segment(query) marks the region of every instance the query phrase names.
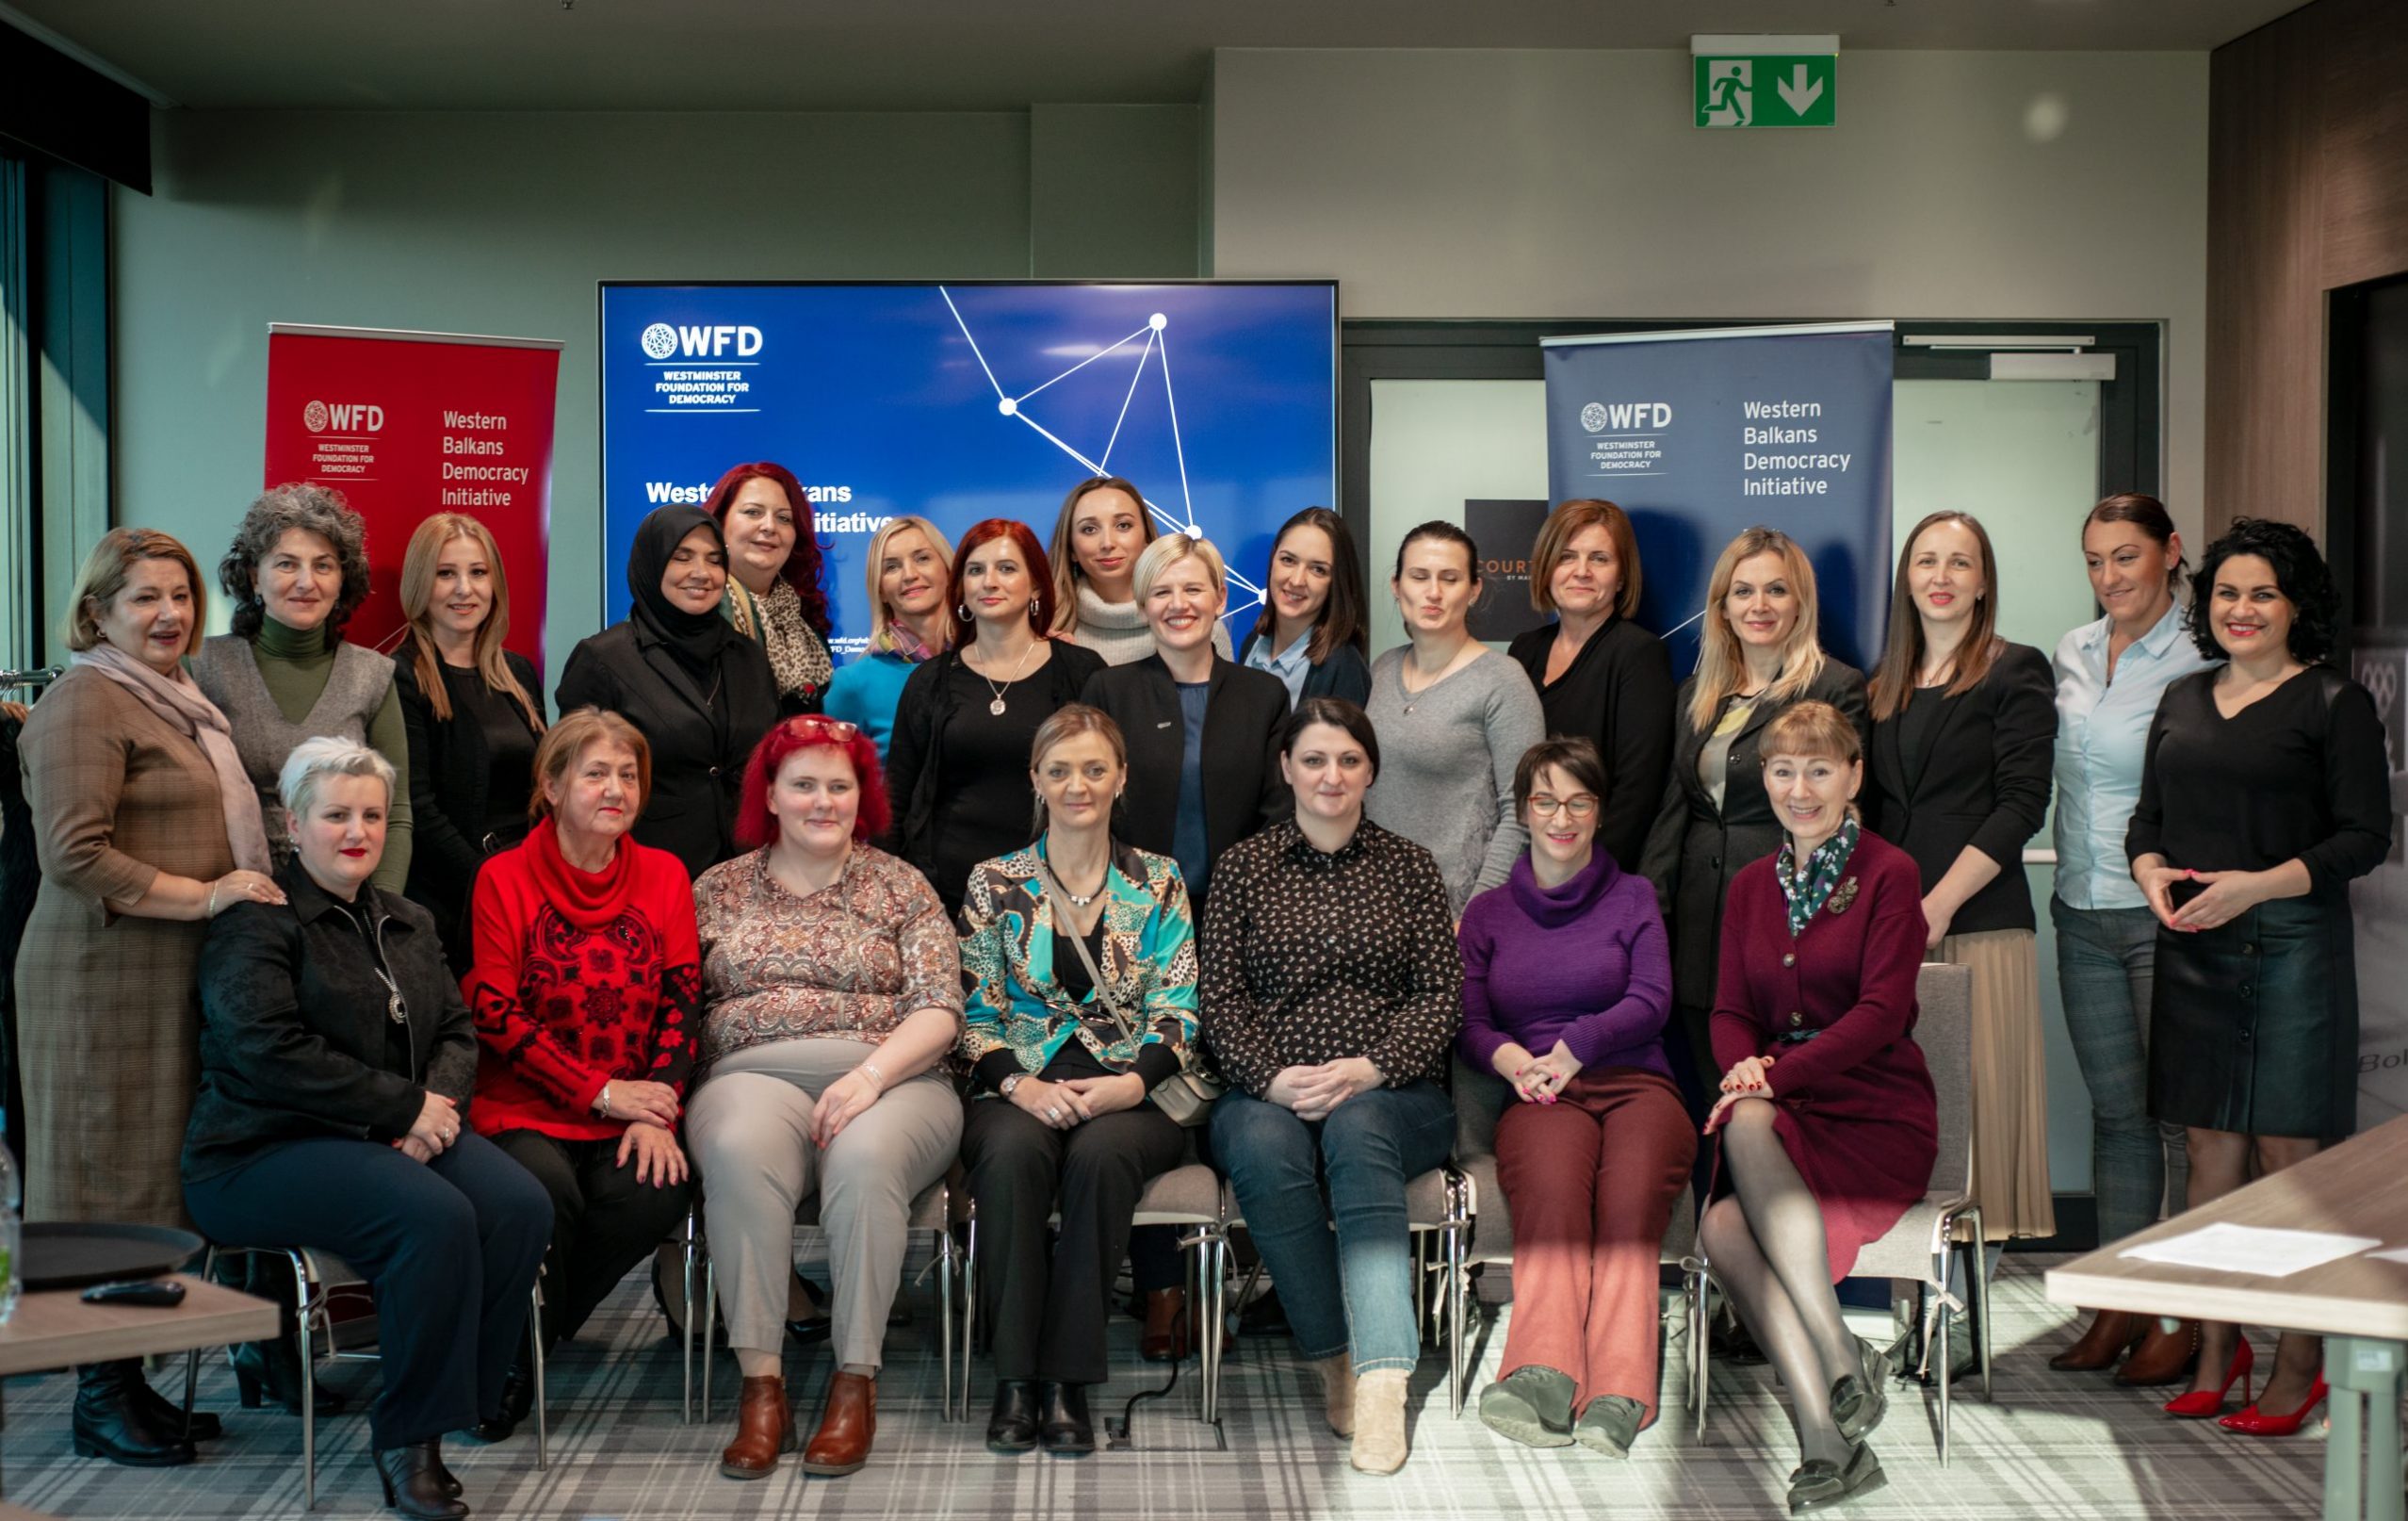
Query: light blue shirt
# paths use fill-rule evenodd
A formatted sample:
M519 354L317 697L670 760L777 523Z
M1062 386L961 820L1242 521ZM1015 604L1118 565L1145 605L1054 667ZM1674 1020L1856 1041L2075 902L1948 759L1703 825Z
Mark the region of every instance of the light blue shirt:
M1248 640L1243 663L1248 668L1266 672L1279 679L1288 687L1292 710L1301 699L1304 685L1311 670L1308 652L1313 630L1309 628L1284 650L1275 655L1270 652L1269 635L1257 635Z
M2144 908L2147 902L2131 876L2124 838L2140 795L2147 737L2164 691L2172 681L2214 664L2200 656L2188 631L2185 610L2177 602L2155 628L2122 652L2110 683L2107 666L2111 618L2075 628L2059 643L2054 661L2058 722L2054 752L2056 896L2076 909Z

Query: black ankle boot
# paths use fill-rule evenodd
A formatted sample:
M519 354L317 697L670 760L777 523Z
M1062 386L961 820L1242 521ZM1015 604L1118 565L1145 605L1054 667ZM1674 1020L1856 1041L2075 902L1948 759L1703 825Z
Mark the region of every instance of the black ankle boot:
M186 1426L187 1417L182 1405L160 1393L144 1379L138 1377L134 1388L135 1397L155 1428L166 1432L185 1435L194 1441L215 1440L222 1435L221 1418L214 1413L195 1410L190 1414L188 1431Z
M1095 1438L1082 1384L1046 1381L1039 1385L1039 1441L1047 1451L1061 1456L1083 1456L1095 1451Z
M414 1521L451 1521L470 1514L468 1506L445 1488L448 1474L442 1463L439 1442L433 1439L379 1450L374 1454L387 1506Z
M513 1362L507 1371L500 1394L500 1410L479 1422L472 1433L480 1440L492 1443L507 1440L531 1414L534 1395L531 1374L521 1363Z
M80 1456L104 1458L124 1465L148 1467L175 1466L194 1462L195 1448L173 1429L155 1424L136 1390L144 1382L138 1361L120 1361L78 1366L78 1389L73 1409L72 1429L73 1450Z
M296 1340L281 1339L236 1345L230 1351L242 1408L250 1409L271 1403L297 1416L301 1411L301 1375ZM340 1394L321 1382L314 1390L314 1412L318 1417L344 1414L347 1403Z
M1035 1447L1039 1434L1035 1383L1029 1380L1005 1380L998 1382L985 1439L989 1450L1008 1454L1024 1452Z

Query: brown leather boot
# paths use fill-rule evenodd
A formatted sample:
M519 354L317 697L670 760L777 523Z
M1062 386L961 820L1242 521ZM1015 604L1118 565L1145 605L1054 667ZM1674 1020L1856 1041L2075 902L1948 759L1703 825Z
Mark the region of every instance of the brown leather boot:
M780 1375L743 1378L741 1382L737 1437L723 1452L721 1470L724 1476L743 1480L766 1477L775 1469L779 1455L794 1450L797 1431Z
M2062 1371L2094 1371L2112 1366L2124 1351L2142 1338L2148 1327L2144 1317L2134 1313L2109 1310L2099 1312L2081 1338L2048 1360L2050 1367Z
M1187 1295L1182 1288L1150 1290L1146 1297L1144 1323L1141 1337L1141 1358L1153 1364L1183 1361L1190 1349L1192 1317L1187 1312Z
M2196 1363L2200 1342L2200 1324L2196 1321L2183 1321L2172 1333L2164 1330L2161 1322L2152 1317L2148 1333L2115 1375L2115 1383L2130 1387L2171 1385L2189 1380Z
M808 1474L835 1477L854 1473L865 1465L874 1439L876 1423L876 1384L872 1376L838 1371L832 1375L820 1426L805 1450L801 1466Z

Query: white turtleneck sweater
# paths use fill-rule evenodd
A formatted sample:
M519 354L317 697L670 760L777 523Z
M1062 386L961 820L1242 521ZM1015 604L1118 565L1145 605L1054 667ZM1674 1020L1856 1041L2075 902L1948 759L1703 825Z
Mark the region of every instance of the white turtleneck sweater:
M1136 662L1156 651L1148 629L1133 601L1114 603L1103 600L1083 577L1075 582L1078 604L1078 625L1069 637L1073 643L1099 653L1109 665ZM1212 646L1225 659L1234 659L1226 618L1215 623Z

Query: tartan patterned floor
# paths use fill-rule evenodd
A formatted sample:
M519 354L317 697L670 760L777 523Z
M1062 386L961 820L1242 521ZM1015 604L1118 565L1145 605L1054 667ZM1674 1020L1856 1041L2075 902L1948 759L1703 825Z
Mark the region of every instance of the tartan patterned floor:
M1499 1441L1471 1415L1449 1416L1441 1357L1427 1355L1415 1383L1414 1456L1402 1474L1385 1480L1354 1474L1316 1413L1306 1375L1261 1343L1239 1344L1224 1376L1225 1450L1195 1417L1194 1379L1139 1410L1135 1447L1078 1461L993 1457L980 1445L988 1384L979 1369L971 1425L940 1420L932 1326L923 1318L890 1333L877 1449L868 1469L842 1480L808 1480L789 1465L763 1481L720 1479L715 1458L727 1434L736 1375L723 1349L712 1424L678 1423L679 1362L640 1280L632 1278L552 1368L552 1469L535 1470L531 1429L498 1447L456 1438L445 1449L479 1515L554 1518L1090 1516L1154 1521L1341 1515L1412 1518L1750 1518L1782 1515L1785 1476L1796 1461L1786 1415L1766 1368L1717 1367L1712 1419L1703 1446L1675 1425L1683 1374L1667 1373L1667 1420L1643 1435L1632 1462L1611 1463L1577 1447L1538 1453ZM1971 1395L1956 1403L1953 1465L1937 1464L1928 1397L1901 1387L1874 1443L1890 1479L1886 1490L1831 1513L1849 1518L2292 1518L2317 1513L2323 1447L2318 1436L2255 1442L2162 1416L2144 1392L2116 1389L2106 1377L2056 1375L2043 1360L2068 1338L2069 1314L2042 1300L2040 1272L2054 1259L2010 1254L1993 1294L1999 1374L1994 1405ZM220 1362L203 1372L201 1406L224 1412L227 1432L191 1468L142 1471L74 1458L68 1445L69 1377L8 1380L4 1480L9 1502L58 1516L211 1521L297 1514L301 1504L299 1421L280 1413L236 1410L230 1374ZM334 1517L385 1515L357 1415L319 1423L319 1514ZM1122 1319L1113 1332L1125 1378L1094 1402L1099 1422L1155 1371L1135 1359L1135 1323ZM789 1359L807 1434L827 1369L822 1347ZM1492 1373L1505 1338L1492 1320L1472 1388ZM373 1368L337 1367L329 1381L350 1392L373 1384Z

